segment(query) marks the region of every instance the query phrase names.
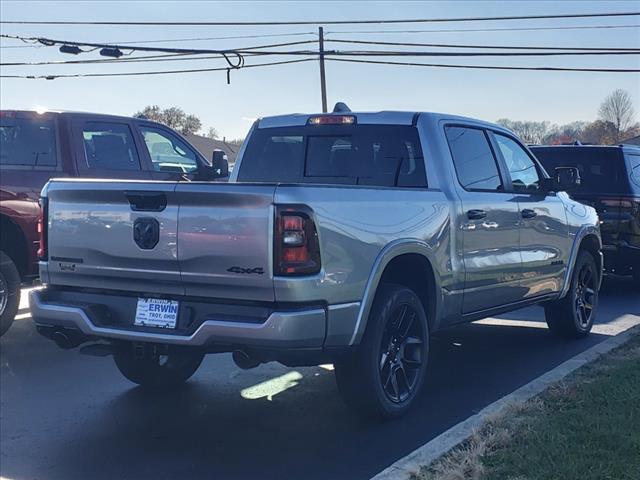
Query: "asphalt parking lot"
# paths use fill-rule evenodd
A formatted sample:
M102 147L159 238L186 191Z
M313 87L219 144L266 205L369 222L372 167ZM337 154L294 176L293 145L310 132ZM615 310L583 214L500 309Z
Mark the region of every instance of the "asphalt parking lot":
M358 418L342 404L329 366L291 369L273 363L248 371L239 370L228 355L209 356L185 388L166 394L146 393L120 376L110 357L99 358L80 355L77 351L63 351L36 333L25 305L10 332L0 340L0 475L7 479L157 479L198 478L271 479L298 478L367 479L432 438L496 400L576 354L640 321L640 297L625 280L615 279L604 283L598 321L590 338L568 343L551 337L542 321L542 309L536 307L440 333L434 339L427 388L412 413L395 422L378 423Z

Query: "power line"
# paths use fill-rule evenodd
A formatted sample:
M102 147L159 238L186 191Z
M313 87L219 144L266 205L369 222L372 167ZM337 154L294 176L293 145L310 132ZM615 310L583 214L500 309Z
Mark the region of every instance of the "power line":
M125 63L149 63L179 61L198 61L218 59L224 59L223 55L204 55L182 54L164 54L158 55L116 59L116 58L97 59L31 62L14 62L0 63L0 67L21 66L67 65L79 65ZM347 56L387 56L394 55L392 51L387 55L379 55L380 52L352 52L346 51L340 52L325 51L325 55L328 57L332 55ZM464 54L446 53L439 55L428 52L416 52L425 54L420 56L469 56ZM256 52L247 52L244 56L261 56ZM495 56L491 53L482 53L477 56ZM278 56L277 52L270 52L268 56ZM618 52L598 52L604 54L615 54ZM555 52L548 55L560 55ZM510 56L522 56L517 53ZM413 56L411 55L398 55L396 56ZM312 52L314 56L318 54L316 52ZM566 55L573 55L570 51ZM639 50L634 54L640 54ZM298 55L304 55L303 51ZM546 55L543 52L539 55ZM586 56L591 53L585 53ZM284 56L287 52L282 53Z
M0 63L0 67L15 66L32 66L55 65L62 65L73 64L77 65L92 64L121 63L139 63L156 62L179 61L200 60L223 59L223 55L214 55L194 56L191 54L163 54L159 55L155 55L125 58L111 58L97 59L75 60L53 61L29 62L14 62Z
M532 31L565 30L605 29L640 28L640 25L600 25L596 26L571 26L549 27L525 27L503 28L471 29L450 29L428 30L359 30L345 31L325 32L325 36L332 34L407 34L430 33L498 32L509 31ZM311 35L316 35L316 32L296 32L292 33L230 36L168 39L139 41L106 42L109 43L142 43L146 44L155 43L220 40L233 39L280 37ZM27 48L42 48L46 45L36 44L30 44L28 45L0 45L0 49Z
M325 54L329 56L378 56L411 57L518 57L555 56L593 56L636 55L640 54L640 49L633 51L580 51L560 52L556 51L544 52L539 51L533 52L466 52L434 51L398 51L376 50L347 51L333 50L325 50ZM298 52L288 52L285 54L300 55L308 55L303 51ZM270 55L272 52L265 51L255 52L256 55ZM311 54L317 55L317 52L311 52Z
M31 44L29 45L0 45L0 49L5 49L24 48L42 48L46 46L42 45Z
M176 42L199 41L221 40L236 39L251 39L258 38L281 37L301 36L316 35L315 32L291 32L293 33L269 34L243 35L230 36L210 37L185 38L148 40L136 41L109 42L112 43L131 43L146 44L159 43ZM41 48L46 45L31 44L31 45L0 46L0 48ZM13 37L7 36L4 38L15 38Z
M638 16L640 12L608 12L602 13L559 14L547 15L529 15L482 17L463 17L416 19L387 19L365 20L336 20L314 21L299 20L291 21L198 21L168 21L164 22L150 21L49 21L1 20L0 24L15 25L92 25L169 26L267 26L290 25L331 25L354 24L383 24L422 23L461 22L484 21L530 20L543 19L592 18Z
M440 29L434 30L430 29L410 30L358 30L326 32L325 35L342 34L407 34L430 33L463 33L486 32L528 31L568 30L605 29L636 28L640 28L640 25L593 25L589 26L566 26L544 27L518 27L496 28L466 29Z
M143 56L124 58L107 58L93 59L73 60L51 61L25 62L12 62L0 63L0 67L15 66L32 66L55 65L65 65L70 64L74 65L91 64L120 63L140 63L155 62L207 60L216 59L223 59L223 55L207 55L184 53L174 53L170 54L166 54ZM249 47L243 51L243 56L256 56L255 52L249 50L263 47ZM274 56L278 55L274 52Z
M465 49L498 49L521 50L534 50L565 51L569 50L578 51L629 51L640 52L640 48L610 47L556 47L534 46L516 46L494 45L479 45L457 44L421 43L374 41L339 39L330 39L324 41L338 43L373 45L395 46L418 47L458 48Z
M36 42L47 46L66 45L82 47L101 48L116 48L122 50L126 50L147 52L170 53L205 54L210 54L233 55L239 56L239 50L235 49L195 49L177 48L155 47L150 47L134 45L84 42L54 39L42 37L25 37L13 35L0 34L0 38L4 38L17 39L26 42ZM306 41L312 43L315 41Z
M168 53L201 54L211 54L222 55L232 68L240 68L244 54L249 53L256 55L265 55L317 56L319 52L310 50L280 51L256 50L263 47L251 47L243 49L190 49L155 47L149 47L134 45L117 45L33 37L23 37L0 35L5 38L16 38L26 41L36 40L41 43L49 46L60 45L69 45L95 48L105 48L118 49L132 52L137 51ZM432 51L403 51L369 50L355 51L325 50L326 55L341 56L423 56L446 57L470 57L491 56L495 57L560 56L609 55L635 55L640 53L640 49L632 51L573 51L567 52L563 51L511 52L454 52ZM229 56L237 57L237 63L230 62ZM299 42L290 42L286 44L277 45L291 45ZM305 41L299 43L313 43L316 41Z
M331 58L327 59L336 62L400 66L468 69L510 70L533 71L552 71L585 72L630 73L639 73L640 69L594 68L545 67L496 66L488 65L463 65L441 64L406 62L384 61L338 58ZM70 74L52 75L0 75L0 78L25 79L43 79L52 80L60 78L105 77L155 75L212 72L217 71L229 71L229 67L221 67L217 68L195 69L140 72L105 73ZM262 67L289 64L293 64L314 61L314 59L298 59L293 60L246 65L242 68Z
M218 67L216 68L193 69L175 70L136 72L104 73L55 74L53 75L8 75L0 74L0 78L25 79L41 79L52 80L62 78L106 77L135 76L173 74L196 73L222 71L227 71L227 73L232 69L228 67ZM283 61L244 65L242 69L248 68L265 67L279 65L300 63L314 61L314 59L297 59Z
M100 48L106 48L122 50L128 50L132 53L136 51L167 53L204 54L213 54L222 55L230 68L236 69L241 68L244 62L243 56L239 51L231 49L221 50L186 49L121 45L82 42L52 39L39 37L26 37L4 34L0 34L0 38L6 38L17 39L26 42L38 42L44 45L49 46L62 45L90 47L94 50ZM235 63L231 61L231 55L237 59Z
M640 69L595 68L548 67L530 67L508 66L472 65L433 64L426 63L383 61L355 59L335 58L329 58L327 59L336 62L343 62L367 64L406 66L428 67L441 68L476 69L503 70L543 71L593 72L624 73L639 73Z
M234 39L249 39L262 38L279 37L302 36L317 35L313 32L297 32L293 33L265 34L244 35L209 37L188 38L168 39L134 41L120 42L121 43L136 43L143 44L160 43L175 42L198 41L223 40Z
M253 46L249 47L233 48L222 50L182 49L169 49L161 47L148 47L128 46L124 44L129 42L117 43L85 43L74 41L53 39L42 37L25 37L16 35L0 34L0 38L19 40L24 42L39 43L43 46L68 45L84 46L100 48L105 47L115 48L115 47L127 50L152 51L165 52L169 50L179 53L191 52L206 53L223 53L221 52L231 53L235 51L268 48L306 44L317 43L317 40L306 40Z

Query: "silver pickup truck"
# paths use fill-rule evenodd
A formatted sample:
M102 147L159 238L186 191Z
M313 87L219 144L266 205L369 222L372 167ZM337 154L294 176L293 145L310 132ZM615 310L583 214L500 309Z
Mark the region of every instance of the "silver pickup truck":
M237 365L247 369L272 360L293 366L333 363L340 392L348 404L363 412L391 418L407 411L424 382L431 335L441 329L534 304L543 304L550 332L566 337L584 337L591 329L597 309L602 263L598 217L592 208L573 201L563 192L580 182L576 169L558 168L550 177L513 133L491 123L444 114L397 112L353 113L343 107L330 114L276 116L257 120L242 147L229 183L77 180L51 180L43 190L40 275L46 287L30 294L31 311L39 332L65 348L107 349L126 378L147 387L167 387L188 380L208 353L232 352Z

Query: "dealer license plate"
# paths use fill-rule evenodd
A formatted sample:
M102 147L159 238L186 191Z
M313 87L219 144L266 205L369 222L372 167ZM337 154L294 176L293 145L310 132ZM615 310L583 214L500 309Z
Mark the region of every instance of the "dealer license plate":
M134 325L139 326L143 326L174 329L176 328L179 305L178 301L148 298L138 298L136 313L134 321Z

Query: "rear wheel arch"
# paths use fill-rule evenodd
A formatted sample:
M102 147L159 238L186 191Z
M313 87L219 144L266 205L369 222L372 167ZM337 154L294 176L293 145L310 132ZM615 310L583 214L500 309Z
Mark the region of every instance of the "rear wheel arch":
M410 289L416 293L420 299L427 316L429 327L433 329L433 323L436 316L436 303L435 276L433 268L430 261L423 255L416 253L405 253L395 257L386 265L378 284L378 289L384 284L394 284L401 285Z
M386 247L379 255L375 263L369 278L362 302L356 327L351 344L359 343L367 327L368 319L376 294L382 285L391 283L409 288L417 294L421 301L427 317L430 330L438 329L438 314L441 305L440 282L437 272L433 265L431 250L427 244L419 241L399 241Z
M581 239L578 251L586 251L592 255L600 272L602 268L602 258L600 254L601 246L601 242L598 236L594 234L588 233Z
M563 285L558 298L564 298L569 291L571 279L573 275L576 263L580 252L587 251L593 257L600 276L599 281L601 281L602 274L603 260L601 255L602 243L598 227L594 225L583 225L576 233L574 239L568 261L565 275Z
M20 227L12 220L8 216L0 214L0 231L3 233L0 236L0 250L4 251L13 261L22 277L25 275L28 269L28 248L26 236Z

